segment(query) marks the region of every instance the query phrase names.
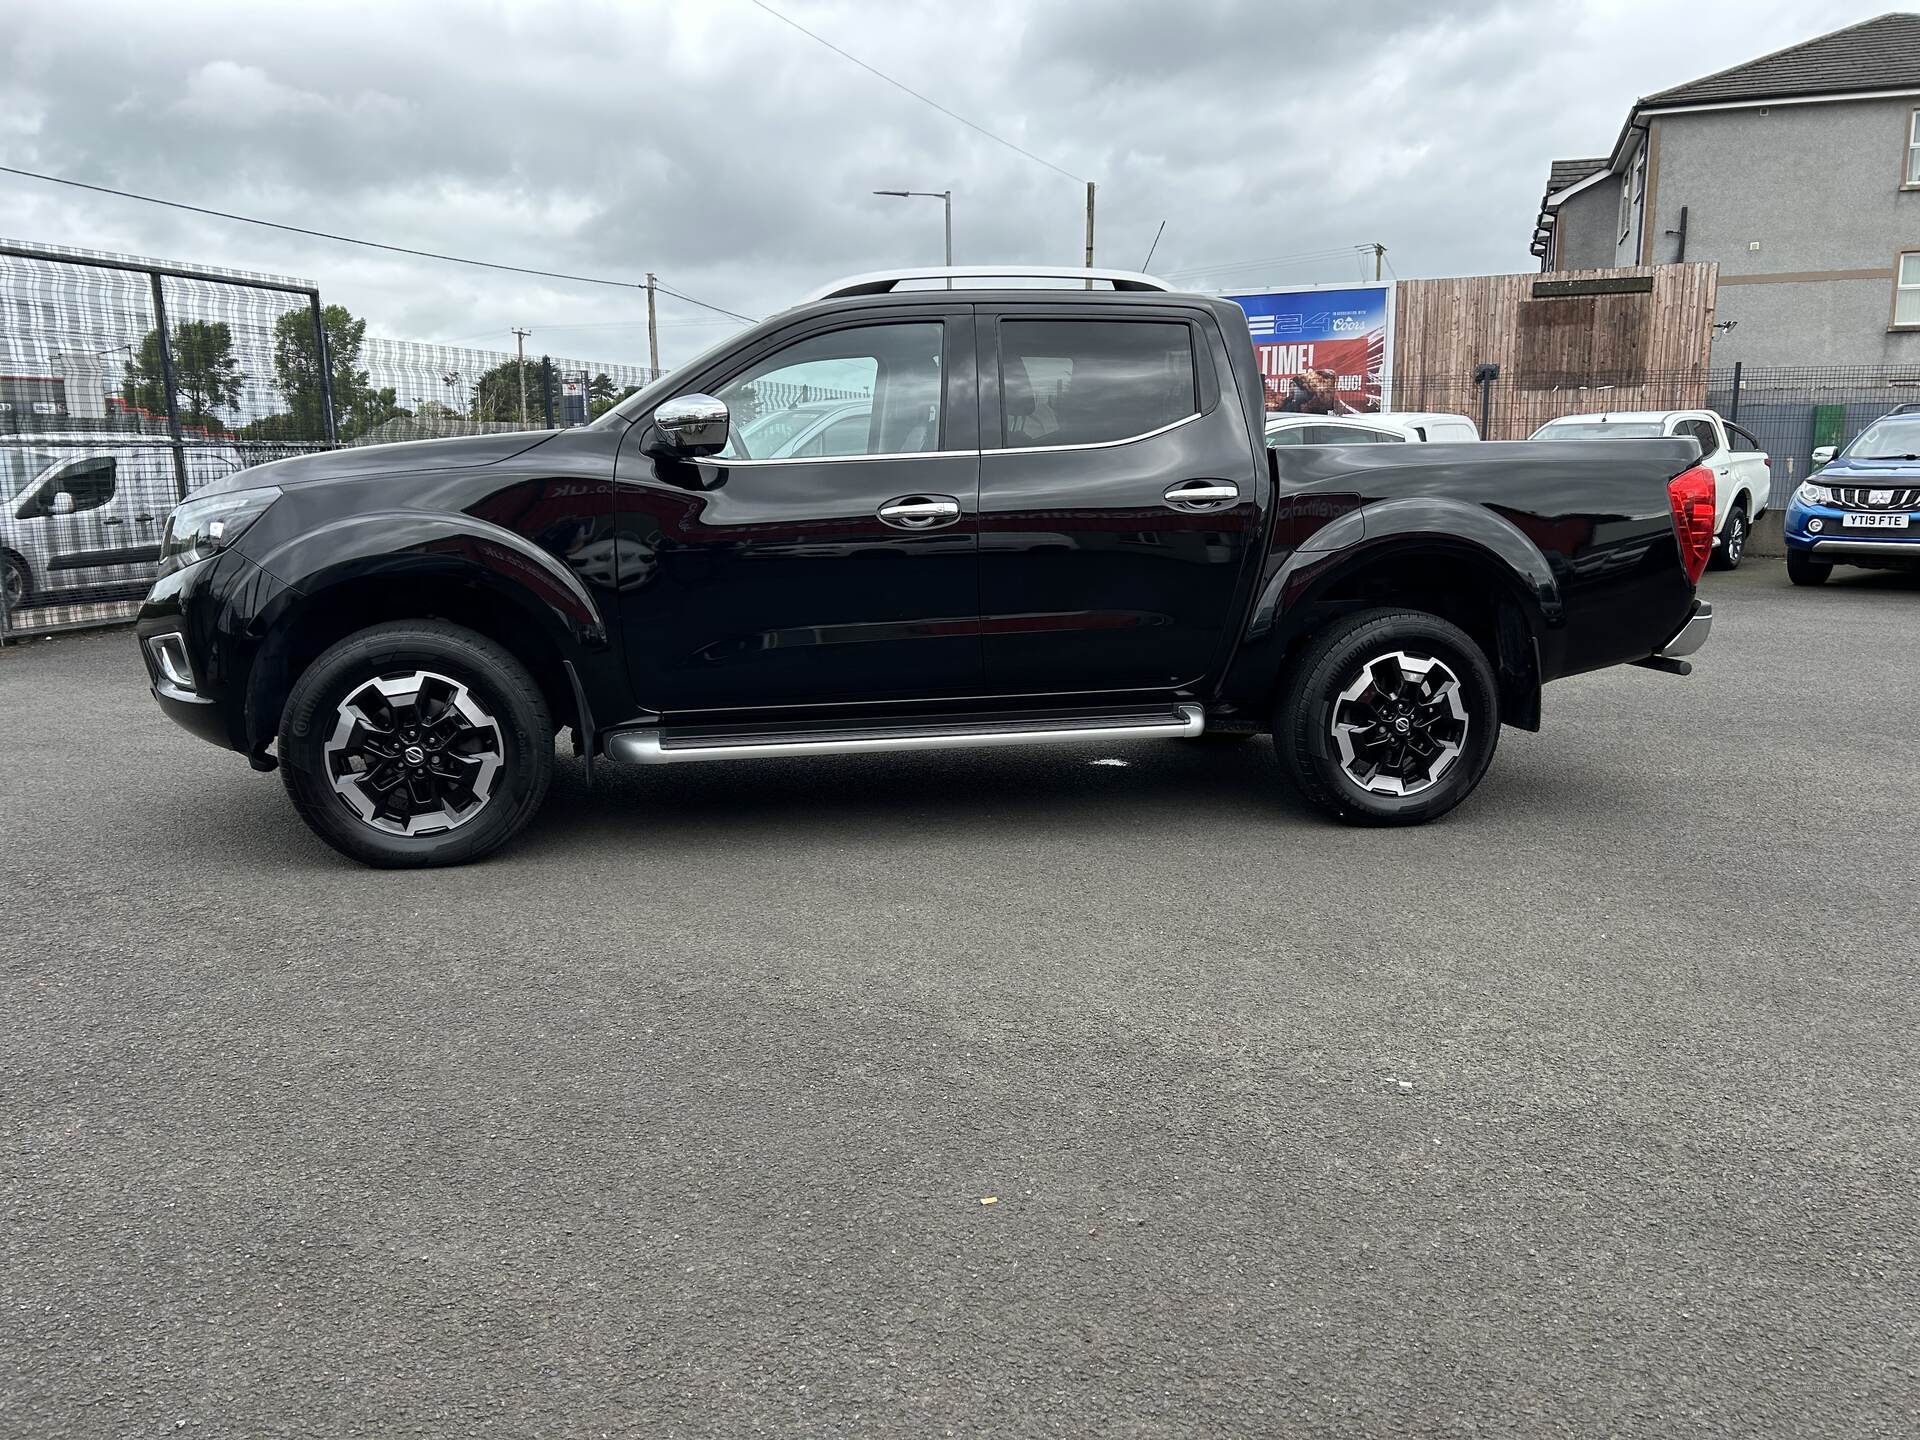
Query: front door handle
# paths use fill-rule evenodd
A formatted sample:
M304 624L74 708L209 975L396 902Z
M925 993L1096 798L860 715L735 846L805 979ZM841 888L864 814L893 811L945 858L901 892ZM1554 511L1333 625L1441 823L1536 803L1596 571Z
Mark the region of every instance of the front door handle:
M1240 498L1238 487L1232 483L1221 481L1193 480L1171 486L1163 493L1166 503L1176 509L1191 511L1211 509L1236 502Z
M878 507L877 516L884 522L897 528L912 530L925 530L952 523L960 519L961 507L957 499L945 496L911 495L891 500Z
M104 525L119 525L125 523L123 518L115 516L102 517L101 523Z

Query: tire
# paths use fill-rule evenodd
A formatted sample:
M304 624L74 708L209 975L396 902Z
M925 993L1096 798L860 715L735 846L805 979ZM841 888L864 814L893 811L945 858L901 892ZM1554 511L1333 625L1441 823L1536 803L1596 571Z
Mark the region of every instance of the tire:
M1720 543L1710 554L1709 569L1729 571L1737 568L1744 554L1750 531L1750 525L1744 500L1735 500L1720 534Z
M31 602L34 592L31 570L26 561L13 552L0 552L0 586L4 586L4 595L7 608L11 611Z
M1791 583L1797 586L1817 586L1825 583L1831 575L1833 567L1831 563L1815 561L1807 552L1789 549L1786 558L1787 573Z
M416 868L461 864L482 858L510 840L531 819L546 795L553 767L553 732L544 695L522 664L493 640L451 623L414 619L373 626L336 643L300 674L285 707L277 745L283 781L300 815L323 840L347 857L381 868Z
M1463 630L1432 614L1409 610L1369 610L1345 618L1314 639L1295 666L1275 712L1275 748L1290 779L1311 804L1346 823L1381 826L1421 824L1444 815L1474 790L1493 758L1500 724L1498 683L1485 654Z

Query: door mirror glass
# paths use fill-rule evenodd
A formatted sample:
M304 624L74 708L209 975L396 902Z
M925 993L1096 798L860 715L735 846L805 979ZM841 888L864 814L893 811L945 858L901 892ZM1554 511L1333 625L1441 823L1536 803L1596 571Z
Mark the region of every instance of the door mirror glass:
M1837 447L1830 445L1823 445L1815 448L1812 452L1812 461L1817 466L1823 466L1833 461L1837 453Z
M710 395L696 393L676 397L665 402L655 411L653 422L669 451L682 456L695 457L713 455L726 447L729 438L730 424L729 410L725 402Z

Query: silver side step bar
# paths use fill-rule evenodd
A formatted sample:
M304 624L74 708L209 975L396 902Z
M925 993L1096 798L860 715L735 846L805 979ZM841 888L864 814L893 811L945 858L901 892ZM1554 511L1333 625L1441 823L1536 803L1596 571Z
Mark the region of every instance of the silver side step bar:
M947 729L905 727L866 734L843 732L830 735L768 734L732 737L714 736L692 741L655 728L615 731L604 737L607 757L623 763L654 764L1015 745L1076 740L1118 740L1198 737L1205 729L1204 710L1197 704L1179 704L1149 718L1138 714L1055 722L987 722Z

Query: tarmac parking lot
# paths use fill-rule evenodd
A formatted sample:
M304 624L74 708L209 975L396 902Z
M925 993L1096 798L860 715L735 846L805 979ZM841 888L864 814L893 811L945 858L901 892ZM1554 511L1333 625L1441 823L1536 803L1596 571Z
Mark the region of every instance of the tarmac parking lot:
M75 635L0 651L0 821L7 917L0 933L0 1434L104 1436L966 1434L1909 1435L1920 1406L1920 1118L1915 1117L1920 871L1920 578L1851 573L1804 592L1761 558L1705 586L1719 619L1691 679L1621 668L1550 687L1542 734L1507 732L1480 792L1441 824L1399 833L1333 827L1284 790L1270 750L1144 743L624 771L564 761L543 815L496 860L460 870L381 874L343 861L300 825L278 781L172 727L150 701L128 632Z

